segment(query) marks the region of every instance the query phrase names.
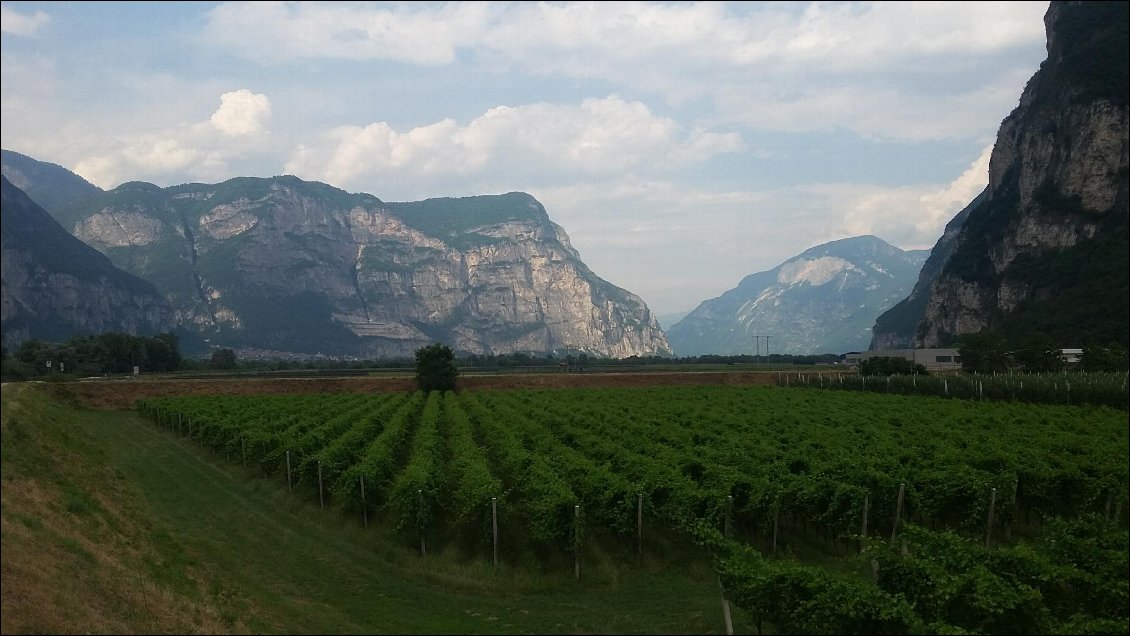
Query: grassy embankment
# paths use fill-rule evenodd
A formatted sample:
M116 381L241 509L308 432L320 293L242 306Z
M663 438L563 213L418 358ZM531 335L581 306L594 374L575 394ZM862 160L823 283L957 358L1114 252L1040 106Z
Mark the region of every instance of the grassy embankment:
M570 569L541 573L509 564L494 572L488 562L432 553L422 558L412 549L287 491L285 483L265 478L145 423L132 412L90 410L54 399L34 385L6 385L2 393L2 459L0 473L2 480L2 633L721 633L723 629L717 581L703 554L668 543L653 545L639 566L597 550L577 583ZM735 608L735 631L750 633L749 618Z

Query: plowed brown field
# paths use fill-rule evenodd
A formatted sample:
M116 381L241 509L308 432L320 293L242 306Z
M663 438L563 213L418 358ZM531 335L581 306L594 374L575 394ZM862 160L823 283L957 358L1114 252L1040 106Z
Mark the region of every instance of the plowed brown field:
M48 385L59 397L76 401L88 407L100 409L131 409L137 399L162 396L187 395L235 395L358 392L396 392L413 390L416 385L412 377L385 378L357 377L353 378L266 378L186 379L136 379L98 380ZM636 387L694 385L772 385L776 374L769 372L674 372L652 373L630 372L625 373L544 373L481 375L469 375L458 378L458 388L462 390L491 389Z

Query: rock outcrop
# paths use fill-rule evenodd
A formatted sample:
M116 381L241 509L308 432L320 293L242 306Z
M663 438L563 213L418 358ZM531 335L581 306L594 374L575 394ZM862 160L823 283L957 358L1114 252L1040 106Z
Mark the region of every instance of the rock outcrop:
M1018 107L1002 122L990 162L988 189L964 212L965 217L952 240L944 237L931 259L945 261L932 281L923 280L910 299L921 307L912 344L921 348L948 345L961 335L992 328L1013 336L1040 331L1072 347L1087 342L1127 341L1130 319L1128 283L1128 182L1127 37L1127 2L1052 2L1047 12L1048 58L1025 88ZM880 317L872 347L887 346L896 340L888 323L913 323L912 314L896 320Z
M192 184L165 188L134 182L57 213L80 239L102 251L123 268L153 283L172 302L178 323L195 330L214 344L265 351L372 357L411 356L417 348L438 340L465 354L572 351L612 357L669 354L667 339L642 299L599 278L585 266L562 228L552 222L539 201L524 193L389 204L367 194L350 194L327 185L289 177L241 178L214 185Z

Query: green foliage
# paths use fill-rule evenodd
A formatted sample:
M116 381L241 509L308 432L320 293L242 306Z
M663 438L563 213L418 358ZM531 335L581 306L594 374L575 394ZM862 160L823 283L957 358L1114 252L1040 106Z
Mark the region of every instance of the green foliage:
M477 526L485 533L489 528L489 519L485 502L501 494L503 490L501 482L492 472L484 451L475 441L473 425L466 411L461 405L456 393L447 391L444 395L444 417L450 433L447 437L448 455L451 459L450 482L447 487L452 494L452 508L457 522L478 518Z
M525 221L548 222L548 217L542 207L530 195L522 193L509 193L495 196L479 196L455 199L449 198L439 198L416 202L386 204L387 209L401 218L408 225L426 234L440 239L457 248L473 247L478 244L496 242L490 237L470 233L477 227L499 224L514 220Z
M1034 333L1026 337L1021 347L1013 352L1013 357L1023 370L1030 373L1048 373L1062 370L1065 364L1062 355L1061 348L1057 345L1056 341L1046 334Z
M893 546L874 546L865 554L878 563L878 586L889 593L903 595L912 605L925 622L949 624L974 633L1009 634L1031 634L1048 633L1053 619L1039 591L1026 583L994 571L991 563L986 563L989 553L952 532L931 533L907 524L902 530L902 539ZM900 553L903 545L908 545L907 555Z
M780 633L795 634L896 634L921 633L921 623L910 604L895 592L888 592L854 579L832 575L818 567L801 565L791 561L773 561L765 558L755 551L729 542L718 542L723 550L716 560L723 586L733 601L756 617L759 623L769 621Z
M418 536L427 533L432 523L435 504L441 484L439 470L442 463L442 442L439 429L441 425L443 396L439 390L428 393L413 439L407 462L390 487L388 505L396 517L396 527L400 530L410 530Z
M661 387L652 389L438 392L403 395L218 396L152 399L138 405L143 415L217 450L242 451L269 473L279 474L285 451L299 464L300 484L312 485L313 466L320 465L333 482L332 495L342 507L356 511L363 476L367 509L384 510L388 527L429 536L429 554L456 535L468 539L463 545L488 545L490 497L498 497L500 516L509 528L521 528L522 542L566 554L600 536L632 537L636 496L642 496L647 524L679 530L710 551L728 596L755 617L786 633L1063 633L1069 624L1102 631L1124 619L1128 562L1126 529L1091 514L1127 488L1125 414L1110 410L934 400L898 396L732 387ZM1029 542L986 550L983 546L990 492L1012 493L1015 483L1017 495L994 498L997 524L1018 522L1018 510L1046 520ZM872 545L858 562L854 547L863 510L870 510L870 533L888 536L900 484L905 484L904 517L947 528L936 532L901 521L898 534L909 549ZM821 567L786 556L811 542L810 523L834 536L852 538L851 556L823 555ZM722 518L728 508L742 541L776 535L774 519L780 519L783 558L771 559L721 534ZM879 563L878 586L859 575ZM583 527L573 517L575 504L582 509Z
M0 365L0 376L6 380L19 381L32 379L38 375L38 369L29 364L12 357L5 357Z
M448 347L439 342L417 350L415 354L416 364L416 380L419 390L426 392L455 390L458 370L454 362L454 352Z
M97 335L76 335L60 343L45 342L33 339L23 342L13 356L24 366L12 370L22 372L32 371L36 375L44 375L58 372L62 363L66 372L81 375L97 375L115 373L132 373L133 367L138 366L142 372L175 372L183 363L179 348L179 337L172 332L159 334L155 336L134 336L119 332L108 332ZM47 368L46 361L52 361L52 366Z
M861 375L835 374L780 374L777 379L777 386L884 393L982 401L1008 401L1049 404L1106 406L1124 411L1130 409L1130 395L1126 392L1127 378L1125 371L1117 372L1102 372L1026 374L975 374L919 376L890 376L876 380Z
M1093 237L1066 248L1034 254L1025 253L1018 256L1001 275L1009 284L1027 290L1027 298L1013 312L991 321L1006 338L1019 341L1033 333L1044 333L1056 339L1060 346L1077 346L1081 343L1114 341L1126 346L1130 337L1130 237L1125 208L1120 212L1112 209L1092 219L1099 227Z
M916 374L923 375L927 374L925 366L901 357L875 357L864 359L860 365L860 374L868 376L912 375Z
M232 370L236 368L237 364L237 357L234 351L229 348L219 348L213 351L210 361L211 368L218 370Z
M981 541L964 538L951 531L934 532L911 524L905 525L895 546L871 544L863 556L878 563L878 585L889 592L902 595L926 622L952 625L973 633L1016 634L1057 633L1101 633L1112 625L1124 624L1127 617L1127 531L1096 516L1088 515L1075 519L1052 518L1038 541L989 549ZM1068 626L1085 624L1096 626L1075 632Z
M1090 372L1109 372L1126 371L1130 365L1130 361L1126 347L1116 342L1112 342L1104 346L1091 344L1083 347L1081 363L1083 370Z
M958 352L962 359L962 366L965 371L972 373L990 374L1008 371L1009 363L1006 342L999 332L991 330L984 330L978 333L968 334L960 338L958 344Z
M1130 44L1130 14L1127 2L1105 2L1059 3L1059 16L1053 26L1057 48L1048 55L1061 54L1061 62L1053 67L1054 73L1047 79L1050 85L1044 94L1049 102L1067 86L1074 89L1068 93L1076 103L1086 103L1099 99L1108 100L1117 105L1126 105L1130 88L1130 73L1124 58Z

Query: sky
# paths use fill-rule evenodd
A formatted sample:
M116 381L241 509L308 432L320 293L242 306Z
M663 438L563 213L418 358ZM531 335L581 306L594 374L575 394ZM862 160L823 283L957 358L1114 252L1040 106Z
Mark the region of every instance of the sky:
M430 3L1 2L0 7L0 141L4 148L68 168L105 190L133 180L168 186L191 182L216 183L235 177L290 174L394 202L524 191L538 198L595 274L640 296L660 316L685 312L733 287L746 275L771 269L812 246L869 233L903 249L930 249L948 221L984 188L996 131L1047 54L1043 18L1048 2Z

